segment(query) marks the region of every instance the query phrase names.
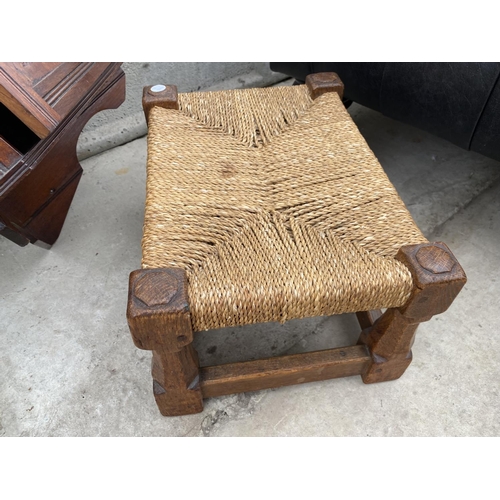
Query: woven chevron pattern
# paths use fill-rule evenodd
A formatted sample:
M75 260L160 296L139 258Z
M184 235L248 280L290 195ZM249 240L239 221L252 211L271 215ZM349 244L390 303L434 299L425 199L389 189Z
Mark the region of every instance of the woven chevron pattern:
M238 325L400 306L406 302L412 289L411 273L394 256L401 246L426 242L394 188L335 93L325 93L312 102L306 86L179 94L179 110L152 108L149 118L147 184L142 267L147 268L180 267L187 271L192 322L195 331Z

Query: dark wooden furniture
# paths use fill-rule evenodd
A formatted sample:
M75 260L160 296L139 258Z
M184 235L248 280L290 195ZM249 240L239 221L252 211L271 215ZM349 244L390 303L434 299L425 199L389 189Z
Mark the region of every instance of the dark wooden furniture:
M125 100L125 79L119 63L69 63L0 63L0 234L22 246L28 243L42 242L46 247L52 245L58 238L82 173L76 154L76 145L81 131L88 120L95 114L103 109L116 108Z
M390 307L384 312L377 310L356 312L362 333L356 345L320 351L214 366L199 367L198 357L193 345L193 309L190 305L188 277L185 269L171 267L134 270L130 275L127 317L134 344L139 348L153 351L152 375L154 396L162 415L172 416L201 412L205 398L348 376L361 375L364 384L394 380L402 376L412 360L411 350L418 325L447 310L466 282L466 274L447 246L439 241L402 245L394 258L405 266L411 275L412 283L408 299L398 307ZM154 106L179 110L176 87L159 85L144 89L143 104L147 117ZM312 97L316 98L326 92L336 92L341 95L344 86L335 75L324 74L311 76L307 81Z

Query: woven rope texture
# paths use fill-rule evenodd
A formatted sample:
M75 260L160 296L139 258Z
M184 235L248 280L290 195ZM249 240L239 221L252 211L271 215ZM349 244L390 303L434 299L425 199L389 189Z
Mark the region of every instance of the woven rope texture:
M393 256L402 245L426 242L389 180L348 114L336 93L327 93L312 101L305 86L179 94L179 111L153 107L149 118L147 184L142 267L147 268L180 267L186 269L193 329L198 331L230 326L399 306L405 303L412 289L411 273Z

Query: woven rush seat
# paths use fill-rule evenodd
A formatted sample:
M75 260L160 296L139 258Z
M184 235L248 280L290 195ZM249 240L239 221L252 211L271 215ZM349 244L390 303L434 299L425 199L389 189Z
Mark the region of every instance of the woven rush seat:
M362 327L371 331L381 313L368 313L387 308L390 314L406 306L418 287L414 263L432 268L435 260L452 262L452 269L432 273L436 276L458 271L459 265L444 244L430 244L419 230L391 182L350 117L341 100L342 84L334 73L309 76L306 85L286 87L177 94L175 87L146 88L143 102L149 125L145 216L142 245L142 269L131 274L128 319L137 346L153 350L154 393L163 415L201 412L201 398L228 393L228 386L221 391L202 390L221 375L217 371L198 374L197 357L191 344L192 332L249 324L357 312ZM368 381L373 354L374 343L368 337L355 346L364 360L356 370ZM169 394L165 372L178 365L182 379ZM239 364L257 377L256 365ZM463 286L466 275L461 275L450 280ZM301 367L301 362L290 356L283 360ZM412 264L402 248L414 251ZM237 383L237 392L255 387ZM167 324L173 333L166 335ZM152 332L161 323L160 331ZM212 386L225 385L215 381Z
M143 244L143 268L180 267L187 271L191 316L195 331L231 326L400 306L407 300L412 288L411 274L405 266L393 258L401 246L426 242L391 183L348 114L336 92L325 93L313 101L306 85L299 86L186 94L179 94L179 111L154 107L149 118L147 192Z

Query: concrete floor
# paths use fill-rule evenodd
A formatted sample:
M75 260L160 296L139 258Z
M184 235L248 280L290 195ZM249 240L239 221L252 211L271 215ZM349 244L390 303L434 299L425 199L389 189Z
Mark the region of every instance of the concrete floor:
M153 398L150 371L151 352L138 350L132 343L125 318L129 272L139 267L145 187L145 137L83 161L84 174L61 235L50 251L31 245L21 249L5 239L0 240L0 332L0 435L7 436L498 436L500 432L500 337L496 334L499 322L500 164L384 117L354 104L350 112L427 238L448 243L468 274L468 283L449 310L421 326L413 349L414 361L401 380L365 386L359 376L206 400L202 414L171 418L160 416ZM221 330L199 334L196 343L203 364L314 350L354 343L359 331L354 315Z

